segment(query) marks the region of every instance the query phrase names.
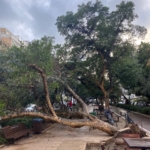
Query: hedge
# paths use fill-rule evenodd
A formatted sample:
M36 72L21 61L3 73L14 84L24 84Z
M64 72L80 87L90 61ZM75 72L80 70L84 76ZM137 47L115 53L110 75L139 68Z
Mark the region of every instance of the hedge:
M138 112L143 114L150 115L150 107L142 106L143 107L139 106L136 106L124 104L117 104L114 106L126 109L132 111Z
M3 127L9 125L11 126L22 123L26 125L27 128L32 128L32 123L33 125L32 121L33 123L33 118L31 117L24 117L20 118L15 118L6 120L1 122L1 124Z

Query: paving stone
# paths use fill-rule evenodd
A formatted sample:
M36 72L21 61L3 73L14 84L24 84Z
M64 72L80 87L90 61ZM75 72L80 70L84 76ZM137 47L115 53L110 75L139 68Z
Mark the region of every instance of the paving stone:
M86 145L86 142L84 141L77 141L79 140L75 141L76 140L72 141L71 140L69 141L65 141L59 146L57 150L86 150L82 148L86 147L83 145Z

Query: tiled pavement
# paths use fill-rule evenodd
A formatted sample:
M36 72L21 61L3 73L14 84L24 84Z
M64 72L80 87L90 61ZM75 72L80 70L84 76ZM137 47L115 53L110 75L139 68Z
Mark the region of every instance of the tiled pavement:
M65 142L61 143L57 150L85 150L86 146L86 142L81 140L71 141L73 140L66 140L68 141L63 141Z
M51 129L48 130L44 133L36 135L34 135L28 138L21 139L15 142L15 145L6 146L0 149L3 150L85 150L86 144L86 142L98 143L101 141L109 139L111 137L106 134L98 130L93 130L91 131L90 132L88 127L83 127L79 129L74 129L70 127L58 124L56 124L56 126Z

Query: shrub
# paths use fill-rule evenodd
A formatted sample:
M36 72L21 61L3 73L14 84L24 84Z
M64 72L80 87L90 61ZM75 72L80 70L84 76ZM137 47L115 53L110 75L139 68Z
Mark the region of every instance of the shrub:
M25 117L21 118L15 118L3 121L1 124L3 126L11 125L9 126L11 126L22 123L26 125L27 128L31 128L32 126L32 122L33 118L29 117Z
M150 108L143 108L142 110L141 108L141 113L145 114L150 115Z
M5 144L7 142L3 135L2 131L0 129L0 145Z
M0 136L0 145L5 144L7 141L5 138Z
M148 115L150 115L150 107L143 107L130 105L124 104L117 104L114 106L118 107L132 111L138 112Z

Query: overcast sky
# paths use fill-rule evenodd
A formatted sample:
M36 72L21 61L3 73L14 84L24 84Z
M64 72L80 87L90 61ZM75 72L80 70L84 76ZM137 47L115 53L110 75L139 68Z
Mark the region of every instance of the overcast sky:
M50 36L54 36L55 38L56 43L63 43L63 37L59 34L55 25L58 16L66 14L67 11L74 11L74 13L77 9L77 5L84 3L86 3L90 0L0 0L0 27L4 27L11 31L13 34L18 35L25 40L30 41L34 39L38 39L44 36L45 35ZM135 4L135 11L138 15L140 17L136 20L136 24L146 27L148 29L148 33L145 38L145 42L150 42L150 0L132 0ZM123 0L101 0L102 4L109 7L110 11L115 10L116 5L120 3ZM91 1L95 2L95 0Z

